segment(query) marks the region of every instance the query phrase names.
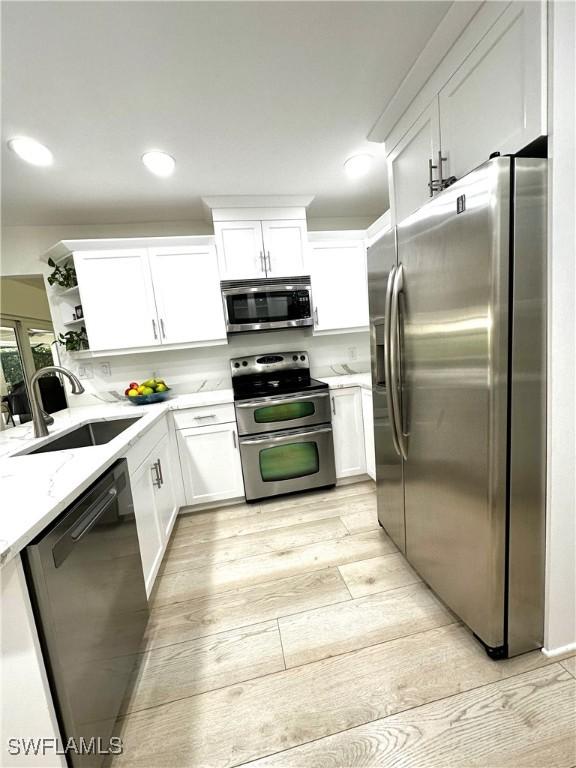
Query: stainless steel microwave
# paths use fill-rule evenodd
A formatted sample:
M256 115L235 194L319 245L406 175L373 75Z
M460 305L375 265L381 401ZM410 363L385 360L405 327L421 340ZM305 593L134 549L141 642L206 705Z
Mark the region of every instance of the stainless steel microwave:
M226 281L221 282L221 287L227 331L231 333L313 326L311 283L310 276L297 277Z

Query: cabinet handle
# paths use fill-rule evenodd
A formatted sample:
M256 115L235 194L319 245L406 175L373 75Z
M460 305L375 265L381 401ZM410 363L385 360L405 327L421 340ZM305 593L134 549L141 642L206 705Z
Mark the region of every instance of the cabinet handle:
M268 263L267 271L270 273L272 272L271 263L270 251L267 251L267 255Z
M153 318L152 320L152 324L153 328L154 338L155 339L157 340L158 338L156 326L156 322Z
M265 259L264 254L261 250L259 254L260 258L260 265L261 271L265 273L266 272Z
M163 474L160 457L157 460L160 483L162 486L164 483Z
M318 325L319 323L319 317L317 305L314 310L314 314L315 324Z
M333 395L332 398L332 412L335 417L336 414L336 408L335 399Z
M197 421L210 420L214 420L218 417L214 414L208 414L206 415L196 416L193 418Z
M238 448L236 434L235 430L232 431L232 432L234 448L236 449Z
M438 191L442 191L446 186L443 178L443 163L448 159L442 156L442 152L441 149L438 153L438 167L437 165L438 171Z
M434 192L437 191L437 180L433 180L433 170L437 168L433 163L432 159L429 159L429 181L428 185L429 189L429 197L433 197Z
M153 473L154 473L153 484L154 485L159 489L161 487L161 483L160 478L157 462L154 462L151 468L150 468Z
M163 338L166 339L165 327L164 322L162 318L160 318L160 325L161 333Z

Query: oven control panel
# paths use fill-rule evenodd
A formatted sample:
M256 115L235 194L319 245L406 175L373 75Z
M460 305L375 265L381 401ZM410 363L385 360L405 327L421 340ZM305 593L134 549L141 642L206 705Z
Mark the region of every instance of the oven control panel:
M309 370L309 362L308 353L304 351L289 351L291 352L272 353L234 358L230 361L232 377L244 375L267 374L285 371L305 370Z

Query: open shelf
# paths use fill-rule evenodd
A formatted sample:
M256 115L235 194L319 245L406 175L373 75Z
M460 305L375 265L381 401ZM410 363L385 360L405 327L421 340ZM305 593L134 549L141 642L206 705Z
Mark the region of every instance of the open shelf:
M62 324L66 327L75 327L80 326L85 323L85 322L84 318L79 318L81 319L71 320Z
M79 287L80 286L76 285L69 288L63 290L61 289L56 288L57 293L62 296L71 294L76 293L79 291Z

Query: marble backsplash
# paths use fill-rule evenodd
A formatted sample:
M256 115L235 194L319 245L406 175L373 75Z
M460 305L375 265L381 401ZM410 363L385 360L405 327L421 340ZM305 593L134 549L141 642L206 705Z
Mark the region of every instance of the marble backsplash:
M237 356L289 351L305 351L309 354L312 377L323 377L368 372L370 367L369 331L314 336L306 329L236 335L227 344L181 350L160 350L152 352L76 360L62 353L62 363L79 375L86 390L85 394L68 398L71 407L97 402L113 402L123 398L124 390L130 381L142 381L153 376L165 379L175 395L231 388L229 360Z

